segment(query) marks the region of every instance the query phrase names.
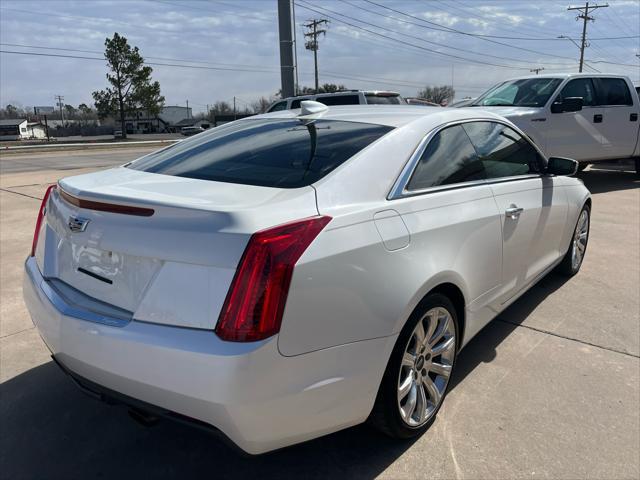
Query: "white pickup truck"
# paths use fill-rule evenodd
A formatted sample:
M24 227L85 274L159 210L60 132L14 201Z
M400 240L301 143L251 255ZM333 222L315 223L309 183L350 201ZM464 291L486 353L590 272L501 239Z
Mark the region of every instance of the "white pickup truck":
M574 74L535 75L508 80L497 85L475 100L469 107L481 107L508 118L524 131L548 156L573 158L583 165L605 160L622 159L635 159L636 172L640 175L640 99L630 79L624 76L582 73Z

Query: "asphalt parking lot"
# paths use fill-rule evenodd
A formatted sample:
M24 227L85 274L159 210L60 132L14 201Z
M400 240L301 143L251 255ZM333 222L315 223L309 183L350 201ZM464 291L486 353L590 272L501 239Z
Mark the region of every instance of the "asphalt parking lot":
M393 442L364 425L260 457L241 456L210 435L167 421L146 429L131 420L123 408L106 406L82 394L51 361L47 350L35 330L21 299L22 263L30 247L35 217L45 186L61 177L123 162L142 153L136 152L72 153L0 157L0 474L1 478L184 478L197 477L310 478L448 478L471 479L544 478L640 478L640 448L640 183L635 174L618 166L587 170L579 175L593 194L592 230L585 262L580 273L571 280L551 273L481 332L461 353L451 392L432 428L417 441Z

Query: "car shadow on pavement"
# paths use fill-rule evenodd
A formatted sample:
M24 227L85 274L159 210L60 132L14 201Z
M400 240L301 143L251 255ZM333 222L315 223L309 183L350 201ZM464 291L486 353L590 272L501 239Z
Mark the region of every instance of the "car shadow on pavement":
M482 363L489 363L495 359L497 348L512 332L522 324L535 309L539 305L550 295L563 286L570 278L552 271L533 286L517 300L494 319L465 346L456 361L457 363L450 388L454 389L465 377Z
M232 449L211 434L169 421L163 421L152 427L143 427L131 420L123 407L107 405L84 396L52 361L12 378L0 386L0 470L3 478L173 478L177 477L254 478L373 478L382 472L407 450L415 441L394 441L364 424L305 443L256 457L245 456ZM461 353L452 383L453 389L480 364L490 362L495 358L498 345L550 294L562 286L567 279L553 273L541 281L477 335Z
M162 421L152 427L143 427L132 420L124 407L108 405L85 396L52 361L12 378L0 386L0 478L115 478L334 478L373 478L390 465L412 445L412 441L396 442L365 425L359 426L293 447L254 457L241 454L209 433L169 421Z
M608 169L604 166L600 167L596 166L591 166L588 170L578 173L577 177L583 181L592 194L596 194L608 192L640 188L640 177L635 172L629 171L623 171L615 169Z

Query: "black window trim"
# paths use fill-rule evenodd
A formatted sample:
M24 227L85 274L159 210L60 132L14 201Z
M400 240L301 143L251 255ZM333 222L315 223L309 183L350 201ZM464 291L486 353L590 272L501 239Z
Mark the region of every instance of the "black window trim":
M491 179L476 180L436 186L413 190L408 190L407 187L424 152L433 138L444 129L467 123L478 122L488 122L497 123L510 128L515 131L533 147L543 160L548 161L548 159L529 137L517 127L504 121L493 118L470 118L472 119L456 120L440 125L429 132L424 136L405 164L401 172L387 196L387 200L394 200L445 191L480 186L538 178L547 176L543 173L527 174Z

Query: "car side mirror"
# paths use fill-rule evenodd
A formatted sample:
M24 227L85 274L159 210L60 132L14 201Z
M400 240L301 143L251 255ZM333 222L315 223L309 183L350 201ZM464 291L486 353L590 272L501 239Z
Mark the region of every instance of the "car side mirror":
M568 97L560 101L554 102L551 106L551 112L553 113L574 112L581 111L583 107L583 97Z
M579 163L575 160L567 158L556 157L549 158L545 173L553 175L566 176L571 176L576 174L578 170Z

